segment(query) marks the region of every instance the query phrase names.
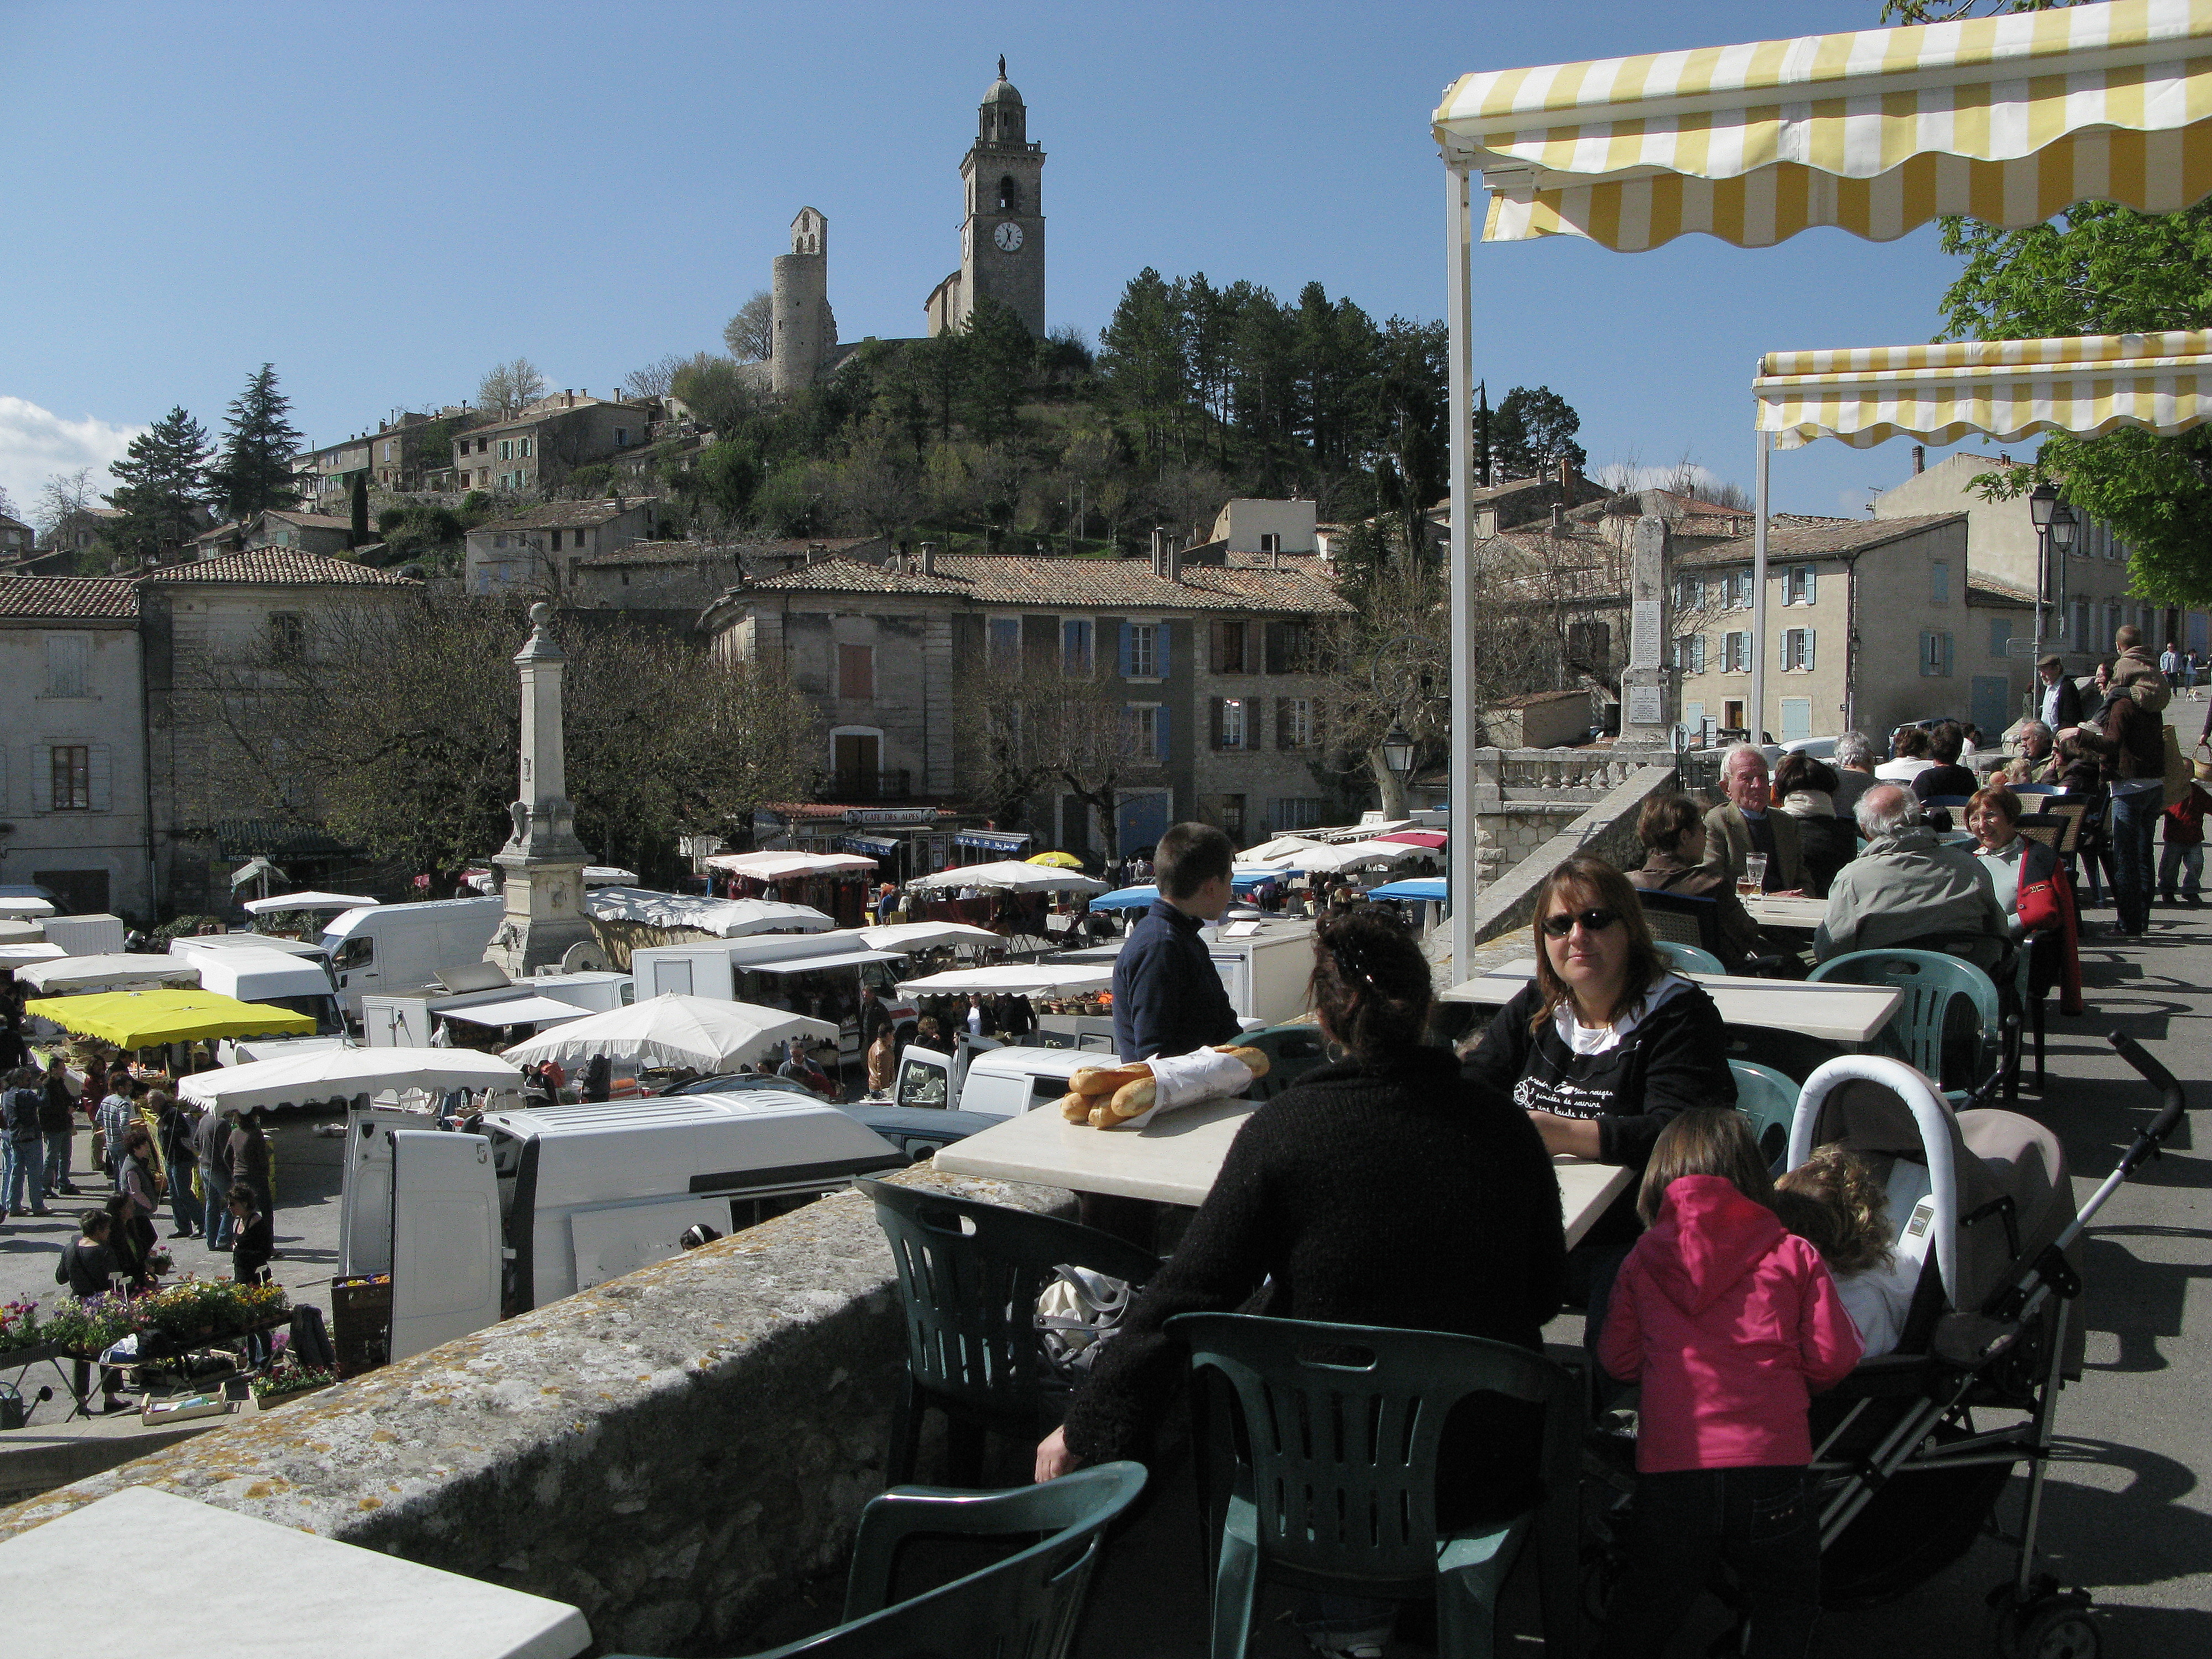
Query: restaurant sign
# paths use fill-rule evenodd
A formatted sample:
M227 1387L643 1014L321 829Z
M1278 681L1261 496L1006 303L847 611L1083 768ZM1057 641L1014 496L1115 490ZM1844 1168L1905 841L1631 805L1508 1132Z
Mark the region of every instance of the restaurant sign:
M848 825L924 825L934 823L938 813L933 807L871 809L848 808L843 812L843 821Z

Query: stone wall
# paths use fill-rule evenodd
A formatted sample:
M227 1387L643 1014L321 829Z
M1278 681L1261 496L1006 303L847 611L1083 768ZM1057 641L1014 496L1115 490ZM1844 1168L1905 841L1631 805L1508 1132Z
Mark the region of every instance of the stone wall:
M601 1649L664 1655L745 1650L747 1634L806 1580L840 1569L860 1506L881 1488L890 1408L905 1361L894 1267L870 1202L848 1190L673 1261L640 1271L311 1397L0 1511L3 1538L128 1486L143 1485L581 1607ZM1066 1200L1061 1193L935 1176L924 1166L896 1177L905 1183L1035 1209Z
M1643 863L1642 849L1636 833L1637 818L1644 801L1654 794L1675 789L1677 775L1671 764L1641 767L1548 839L1516 860L1505 863L1478 896L1472 939L1477 945L1528 926L1533 921L1536 890L1553 867L1578 852L1600 857L1626 869ZM1468 975L1454 973L1454 981Z
M1502 874L1530 856L1581 817L1589 810L1583 804L1548 802L1511 802L1478 814L1477 820L1481 835L1482 857L1488 875Z

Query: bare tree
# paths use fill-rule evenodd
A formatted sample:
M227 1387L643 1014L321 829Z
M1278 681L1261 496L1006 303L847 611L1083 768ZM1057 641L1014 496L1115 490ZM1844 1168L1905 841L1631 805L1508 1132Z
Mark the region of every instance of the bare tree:
M1153 732L1104 678L1082 673L1071 676L1054 662L989 662L963 680L957 708L958 725L978 786L975 798L1000 823L1024 823L1031 803L1048 791L1064 792L1085 805L1099 826L1101 850L1109 863L1120 858L1118 808L1126 790L1156 783L1164 770Z
M629 374L622 383L621 390L624 397L639 399L666 398L672 392L675 374L690 360L670 354Z
M65 521L94 506L98 497L93 482L92 468L87 467L70 474L52 474L41 484L34 509L34 523L41 541L50 547L57 544L55 538Z
M20 513L10 494L3 484L0 484L0 516L20 519Z
M773 352L773 297L763 289L752 295L726 324L722 334L730 356L742 362L768 361Z
M544 394L548 386L543 374L526 358L519 357L510 362L495 365L481 379L476 397L480 408L509 416Z

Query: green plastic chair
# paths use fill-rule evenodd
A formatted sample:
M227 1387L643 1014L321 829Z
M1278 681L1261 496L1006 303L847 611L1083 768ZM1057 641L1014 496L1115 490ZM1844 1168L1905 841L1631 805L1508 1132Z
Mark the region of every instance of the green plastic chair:
M1687 973L1725 974L1728 970L1719 958L1711 952L1698 946L1669 939L1656 939L1654 942L1659 952L1673 969Z
M1144 1488L1146 1471L1126 1461L1081 1470L1047 1484L988 1493L914 1488L885 1492L866 1504L860 1521L841 1624L750 1659L884 1659L892 1656L994 1656L1002 1659L1062 1659L1069 1651L1107 1528L1126 1512ZM887 1604L899 1547L915 1534L981 1538L1042 1532L1051 1534L1004 1560L905 1601ZM605 1659L639 1659L635 1655L609 1655Z
M1158 1257L1115 1237L1066 1220L862 1178L854 1184L872 1197L897 1265L908 1349L908 1375L895 1407L885 1484L899 1485L913 1479L925 1413L933 1406L948 1419L948 1449L955 1480L979 1485L985 1432L994 1431L1034 1442L1057 1424L1068 1391L1045 1361L1034 1318L1036 1299L1060 1265L1077 1265L1140 1285L1159 1271Z
M1777 1169L1785 1158L1800 1092L1799 1085L1776 1069L1753 1062L1730 1060L1728 1066L1736 1085L1736 1109L1750 1120L1762 1153L1767 1158L1770 1169Z
M1401 1602L1435 1595L1442 1659L1483 1659L1494 1652L1497 1604L1503 1584L1532 1531L1537 1541L1547 1651L1580 1652L1578 1575L1580 1382L1547 1358L1514 1346L1455 1334L1200 1312L1173 1317L1166 1328L1189 1344L1194 1370L1218 1373L1233 1390L1244 1425L1222 1529L1212 1604L1211 1659L1242 1659L1262 1577L1307 1590ZM1542 1494L1531 1508L1501 1522L1440 1534L1434 1505L1437 1459L1447 1418L1461 1399L1488 1393L1543 1406Z
M1998 1048L2003 1018L1998 991L1990 976L1972 963L1935 951L1898 948L1854 951L1823 963L1808 975L1808 981L1897 987L1905 995L1898 1012L1877 1038L1877 1044L1935 1080L1957 1110L2001 1069ZM1960 1079L1956 1063L1945 1076L1947 1048L1955 1055L1965 1049L1966 1078Z
M1255 1080L1247 1091L1247 1098L1263 1103L1294 1085L1307 1073L1328 1063L1325 1042L1316 1024L1294 1024L1270 1027L1239 1036L1238 1044L1256 1048L1267 1056L1270 1063L1267 1075Z

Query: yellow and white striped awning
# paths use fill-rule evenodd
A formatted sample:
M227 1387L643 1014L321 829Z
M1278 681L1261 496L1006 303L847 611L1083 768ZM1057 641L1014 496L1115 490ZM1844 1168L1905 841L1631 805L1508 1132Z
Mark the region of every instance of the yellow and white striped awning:
M1770 353L1762 358L1754 386L1758 426L1780 448L1793 448L1826 436L1863 448L1900 434L1943 445L1975 433L2008 442L2045 430L2092 436L2126 424L2170 435L2212 419L2212 330L2160 333Z
M1872 240L1893 240L1943 214L1966 214L2005 228L2039 223L2081 200L2109 199L2146 211L2174 211L2212 193L2212 0L2113 0L2053 10L1464 76L1448 92L1433 124L1448 166L1480 173L1492 196L1483 240L1498 241L1575 234L1620 251L1647 250L1696 230L1745 247L1774 245L1814 225L1836 226Z

